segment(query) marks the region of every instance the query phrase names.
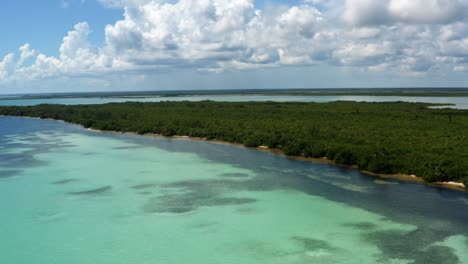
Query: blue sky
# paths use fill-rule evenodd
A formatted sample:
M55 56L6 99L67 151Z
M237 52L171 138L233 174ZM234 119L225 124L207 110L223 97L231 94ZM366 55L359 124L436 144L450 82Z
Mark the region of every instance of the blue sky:
M457 87L466 86L468 77L468 0L411 1L395 0L231 0L55 0L47 1L17 0L1 2L0 7L0 30L3 34L0 44L0 93L25 93L81 91L195 89L388 87Z
M98 44L104 42L104 29L105 25L113 23L123 17L123 10L115 8L106 8L94 0L80 1L82 0L49 0L45 1L23 0L17 0L13 1L5 1L0 4L0 31L8 36L3 38L0 47L0 56L15 50L25 43L29 43L38 50L47 54L56 56L63 37L71 30L76 23L83 21L87 21L93 29L93 33L89 36L93 42ZM258 8L262 8L266 5L293 5L301 2L296 0L258 0L254 2Z
M106 24L110 24L122 18L122 10L105 8L95 1L86 1L82 3L80 0L65 2L58 0L39 1L27 0L17 0L13 1L3 1L0 5L0 32L4 33L0 47L0 54L5 54L15 50L25 43L29 43L38 50L50 55L58 56L58 50L63 38L73 27L77 23L83 21L87 21L93 28L94 33L90 36L93 42L99 43L104 41L104 28Z

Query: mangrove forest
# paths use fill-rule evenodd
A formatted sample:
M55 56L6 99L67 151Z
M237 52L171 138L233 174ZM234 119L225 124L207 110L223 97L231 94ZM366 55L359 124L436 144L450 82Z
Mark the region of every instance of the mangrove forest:
M347 102L312 103L246 102L221 102L203 101L201 102L173 102L145 103L133 102L98 105L49 105L0 107L0 115L36 117L62 120L99 130L145 134L153 133L168 136L180 135L210 139L214 139L243 144L249 147L265 146L282 150L287 155L329 159L344 165L355 165L360 169L377 173L418 175L428 182L441 181L455 181L468 183L468 110L444 109L432 109L430 104L397 102L389 103L369 103Z

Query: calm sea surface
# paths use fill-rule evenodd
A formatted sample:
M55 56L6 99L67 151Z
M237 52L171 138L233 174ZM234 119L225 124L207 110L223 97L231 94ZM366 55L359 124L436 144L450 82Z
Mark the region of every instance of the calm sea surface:
M43 103L75 105L76 104L101 104L115 102L137 101L144 102L177 101L200 101L205 100L234 102L257 101L297 102L328 102L341 100L348 101L379 102L404 101L409 102L418 102L433 103L452 104L452 108L468 109L468 97L415 97L393 96L285 96L263 95L207 95L205 96L188 96L166 97L146 97L124 98L77 98L55 99L40 99L18 100L0 100L0 105L35 105Z
M233 264L380 263L452 264L468 262L468 197L466 193L411 183L366 176L357 171L324 164L287 159L274 154L222 144L197 141L92 132L73 125L53 121L0 117L0 263L31 264Z

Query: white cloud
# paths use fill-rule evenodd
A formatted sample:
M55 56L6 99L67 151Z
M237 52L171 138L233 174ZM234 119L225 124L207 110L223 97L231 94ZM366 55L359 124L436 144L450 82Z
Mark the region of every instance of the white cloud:
M20 67L25 63L25 61L32 57L36 54L36 52L35 50L31 50L29 44L25 44L19 48L20 52L20 57L17 63L17 66Z
M346 0L345 5L343 16L344 20L349 23L355 25L371 25L384 24L388 23L391 19L388 8L388 0Z
M90 45L87 38L91 31L88 24L86 22L82 22L75 25L73 30L68 32L67 36L63 38L63 41L59 49L60 53L60 59L64 60L76 58L78 54L88 51Z
M459 20L465 16L468 9L468 1L466 0L378 0L345 0L345 6L344 17L345 21L355 25L372 25L402 23L427 24L443 24Z
M274 10L272 14L265 14L255 8L252 0L238 0L234 1L220 0L204 1L182 0L175 3L168 3L150 2L136 8L125 8L125 18L112 25L106 27L107 52L114 57L118 57L135 65L157 65L161 66L176 65L204 68L225 67L236 63L225 63L229 61L251 64L280 63L280 54L287 55L297 50L292 39L309 47L313 46L312 42L322 18L318 10L309 6L294 6L285 10ZM307 48L302 50L308 53L313 52Z
M11 53L5 56L1 62L0 60L0 81L5 79L12 70L13 63L14 59L14 55L15 54Z
M96 0L107 7L122 8L124 15L122 19L105 27L105 45L95 46L88 40L92 31L86 22L78 23L63 39L57 57L44 55L31 48L29 44L22 46L15 62L15 54L7 54L0 63L0 81L31 80L72 76L100 77L110 73L125 73L139 75L151 72L183 68L192 68L200 72L217 72L283 66L306 66L322 64L360 68L373 71L385 71L412 76L422 76L425 72L436 69L438 65L446 65L448 69L458 71L468 63L468 18L465 14L468 0L416 0L412 1L394 0L305 0L300 4L288 7L270 7L264 10L257 9L252 0Z
M389 57L393 56L397 52L392 42L384 42L382 43L352 43L345 46L335 51L334 56L341 64L346 65L377 65L382 63Z
M394 18L397 21L412 23L422 23L426 24L441 23L446 23L458 20L459 19L466 14L467 8L467 2L464 0L410 0L412 1L404 0L390 0L388 6L389 12Z
M59 58L53 57L31 50L29 44L23 45L20 49L21 55L17 63L17 67L15 73L12 77L13 80L33 80L56 77L74 75L84 75L98 73L104 69L101 60L101 56L93 50L88 40L88 36L91 32L89 26L86 22L82 22L75 25L73 30L68 32L67 36L65 36L59 50ZM24 65L24 62L29 59L35 59L31 65Z

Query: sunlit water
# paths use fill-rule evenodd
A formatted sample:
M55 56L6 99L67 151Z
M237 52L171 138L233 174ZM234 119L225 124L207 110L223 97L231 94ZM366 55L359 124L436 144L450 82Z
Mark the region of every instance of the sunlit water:
M0 100L0 105L35 105L43 103L54 104L65 104L69 105L84 104L99 104L131 101L148 102L173 101L201 101L205 100L235 102L260 101L295 102L329 102L342 100L343 101L376 102L394 102L398 101L449 104L451 108L468 109L468 97L421 97L399 96L315 96L261 95L204 95L202 96L188 96L166 97L146 97L124 98L66 98L44 99L12 100Z
M415 263L419 264L468 263L468 197L465 193L394 180L382 179L364 175L355 170L336 167L331 165L287 159L274 154L227 145L198 141L91 132L76 126L54 121L0 117L0 263L33 264L225 264L388 263Z

